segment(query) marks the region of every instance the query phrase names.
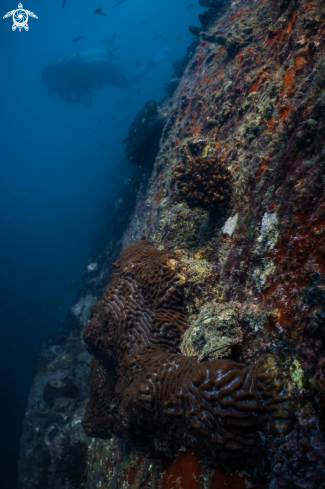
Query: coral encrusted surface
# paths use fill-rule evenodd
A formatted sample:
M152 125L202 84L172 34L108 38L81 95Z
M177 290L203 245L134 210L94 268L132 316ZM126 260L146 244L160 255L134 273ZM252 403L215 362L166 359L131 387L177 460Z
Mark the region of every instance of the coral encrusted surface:
M148 185L140 185L131 219L127 220L117 248L91 260L86 278L70 314L77 319L61 341L55 338L43 348L29 400L22 441L20 463L21 489L69 489L73 487L116 489L247 489L325 489L325 140L325 6L323 0L199 0L207 9L192 29L194 41L167 88L168 97L156 110L165 114L161 138L148 156L134 133L133 143L145 152L134 162L150 173ZM220 365L233 375L238 368L238 379L249 378L258 379L261 358L275 366L271 385L286 385L291 399L291 418L284 429L268 429L264 387L255 398L256 382L249 405L256 399L261 409L241 410L250 426L227 425L226 430L242 455L228 459L235 450L225 443L224 453L215 447L232 408L238 421L238 397L231 398L232 407L218 405L223 388L215 378L207 380L207 365ZM157 259L152 278L131 256L136 247L140 256L146 247ZM248 439L253 442L252 464L265 477L257 479L244 463L243 447ZM204 201L204 189L221 194L215 177L222 174L227 190L226 198ZM91 332L87 346L95 355L91 388L90 355L82 350L81 329ZM147 288L146 283L157 285L158 277L169 279L171 288ZM109 271L121 248L126 249L117 261L111 286ZM90 436L86 435L81 424L83 416ZM128 304L121 302L121 292L130 299ZM90 305L97 301L89 324ZM165 459L149 458L163 452ZM239 429L246 434L238 443ZM160 306L159 293L167 295ZM152 244L138 246L144 238ZM234 395L234 383L228 392Z

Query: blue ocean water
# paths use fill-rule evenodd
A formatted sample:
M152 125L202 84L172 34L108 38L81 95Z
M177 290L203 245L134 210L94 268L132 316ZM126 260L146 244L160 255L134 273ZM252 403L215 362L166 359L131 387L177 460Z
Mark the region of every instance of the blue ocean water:
M122 139L126 137L130 123L146 101L154 98L157 102L165 95L164 86L172 74L172 63L183 56L193 37L187 28L191 24L198 25L197 14L203 10L196 2L193 8L187 8L190 0L127 0L116 7L117 0L81 2L74 0L47 2L29 0L23 1L23 8L34 12L39 19L29 18L29 31L12 31L12 17L1 19L8 12L18 8L18 0L2 0L1 5L0 38L1 52L0 67L0 165L1 169L0 190L1 247L0 258L1 282L0 305L0 412L1 449L0 464L0 488L13 489L17 487L17 462L21 430L36 352L45 339L62 328L69 307L74 299L78 282L83 273L92 241L101 222L104 203L108 201L114 205L114 195L125 183L126 174L120 168L127 168ZM124 74L129 77L153 61L146 75L135 85L129 88L105 86L80 103L66 102L41 84L41 72L46 65L56 62L74 52L108 48ZM96 8L102 8L103 15L93 14ZM73 42L78 36L85 39Z

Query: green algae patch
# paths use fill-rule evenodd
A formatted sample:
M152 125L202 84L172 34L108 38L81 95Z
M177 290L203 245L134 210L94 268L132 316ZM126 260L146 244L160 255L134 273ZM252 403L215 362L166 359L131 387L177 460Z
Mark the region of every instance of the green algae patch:
M304 372L301 367L301 365L298 359L295 359L291 365L289 370L292 382L293 382L294 386L298 388L301 391L305 391L304 385L303 382Z

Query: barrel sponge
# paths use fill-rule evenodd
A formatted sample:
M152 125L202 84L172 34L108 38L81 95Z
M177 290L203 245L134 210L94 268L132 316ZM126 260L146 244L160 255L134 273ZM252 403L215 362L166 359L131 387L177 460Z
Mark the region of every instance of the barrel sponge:
M84 429L89 436L108 438L111 433L127 441L147 457L161 457L163 451L170 453L184 446L195 448L204 453L223 460L236 457L253 457L260 449L260 438L258 433L262 428L284 430L289 418L290 402L279 366L272 355L267 355L248 366L228 360L218 359L199 363L196 358L183 356L180 351L181 338L187 326L187 322L183 302L184 277L177 271L179 258L175 253L157 250L150 242L142 240L128 246L121 254L114 266L112 281L106 290L103 299L93 306L91 319L84 331L84 341L89 352L94 354L91 396L83 422Z

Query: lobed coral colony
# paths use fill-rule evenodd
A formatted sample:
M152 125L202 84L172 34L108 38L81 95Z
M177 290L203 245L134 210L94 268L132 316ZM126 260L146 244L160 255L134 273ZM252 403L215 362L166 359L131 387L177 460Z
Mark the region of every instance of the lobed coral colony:
M177 254L159 250L147 241L141 240L128 246L121 254L114 266L113 278L102 299L93 306L93 317L84 330L84 341L89 352L95 355L91 396L83 423L84 428L88 436L106 438L112 433L125 440L147 457L161 457L163 453L174 454L176 449L183 447L192 447L219 459L227 459L236 457L255 458L261 448L258 430L273 427L283 432L289 418L289 399L286 393L286 387L274 357L267 355L248 367L230 360L213 360L200 363L194 358L184 356L180 352L181 338L186 329L187 323L183 305L184 278L177 270Z

